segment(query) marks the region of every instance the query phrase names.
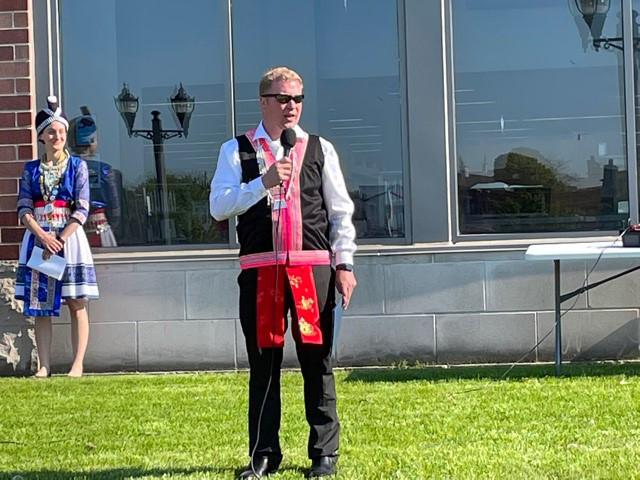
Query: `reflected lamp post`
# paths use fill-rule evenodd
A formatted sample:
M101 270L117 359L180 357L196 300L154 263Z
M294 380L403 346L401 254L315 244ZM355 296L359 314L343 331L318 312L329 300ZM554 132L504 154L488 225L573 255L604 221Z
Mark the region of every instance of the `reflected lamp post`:
M598 51L600 47L607 49L612 47L617 49L622 50L622 38L601 38L606 16L610 8L610 0L574 0L577 9L582 16L590 31L592 36L594 49Z
M166 243L170 244L170 234L168 212L168 192L163 147L164 141L172 138L179 137L187 138L190 119L195 107L195 98L188 95L181 84L174 96L169 99L172 110L179 122L180 130L163 130L159 111L154 109L151 113L152 117L152 129L146 130L133 128L140 101L131 92L125 83L118 97L114 98L115 104L124 121L129 137L141 137L152 141L153 145L159 205L162 216L162 230Z
M600 47L606 50L613 48L621 53L625 51L623 37L601 37L606 17L610 7L611 0L573 0L577 9L590 31L594 50L599 51ZM631 27L632 47L631 55L632 61L633 78L631 83L633 87L633 109L635 113L635 133L627 135L627 143L632 139L637 152L638 144L636 140L638 129L640 125L640 112L637 105L640 87L639 68L637 55L640 50L639 26L637 21L638 13L632 9ZM637 182L637 165L628 165L628 177L629 187L631 190L631 182ZM629 209L632 223L637 223L637 210ZM627 148L634 148L628 143ZM618 31L623 32L622 27ZM607 178L605 174L603 181Z
M587 25L591 34L593 46L596 52L601 48L607 50L612 48L623 51L623 37L611 37L613 38L602 37L602 33L607 13L609 12L611 0L573 0L578 11ZM632 35L634 52L637 52L640 40L638 33L637 12L633 11L633 20L632 18L633 30Z

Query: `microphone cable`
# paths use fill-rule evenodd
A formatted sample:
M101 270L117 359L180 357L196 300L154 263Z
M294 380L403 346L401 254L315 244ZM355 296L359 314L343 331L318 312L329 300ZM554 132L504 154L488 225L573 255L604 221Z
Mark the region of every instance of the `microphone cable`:
M274 291L274 299L272 313L272 343L270 364L269 371L269 378L260 409L257 426L256 440L250 456L250 463L252 472L257 479L262 478L255 469L254 460L260 438L261 427L264 410L271 386L273 378L273 370L275 359L275 345L273 337L273 333L275 330L276 307L277 303L278 287L279 271L278 256L279 250L278 241L280 234L280 224L282 208L282 203L279 203L275 229L276 230L274 250L276 262L276 269ZM278 201L281 202L283 194L283 182L279 183ZM257 346L257 321L256 323L256 348ZM261 349L259 349L259 355L262 355ZM257 300L256 302L256 316L257 314Z
M554 332L559 319L556 318L552 328L527 352L517 360L510 365L510 366L501 376L494 380L490 380L483 386L470 389L457 393L453 393L449 395L450 397L479 391L486 389L492 382L504 380L511 371L526 358L547 338ZM610 248L618 242L626 232L630 230L630 226L628 226L609 244L602 249L593 265L589 270L586 275L582 285L578 290L582 290L588 287L588 281L590 276L606 250ZM560 315L560 319L563 317L573 309L577 303L580 297L586 290L585 290L576 295L573 304Z

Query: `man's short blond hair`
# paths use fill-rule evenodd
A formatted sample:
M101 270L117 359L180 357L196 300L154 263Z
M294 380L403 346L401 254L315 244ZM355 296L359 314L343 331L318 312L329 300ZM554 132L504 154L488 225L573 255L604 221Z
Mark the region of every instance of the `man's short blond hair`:
M293 70L287 67L282 66L280 67L276 67L269 70L264 74L260 80L259 87L259 93L260 95L268 93L273 83L279 81L287 81L294 80L299 82L301 87L303 86L302 78Z

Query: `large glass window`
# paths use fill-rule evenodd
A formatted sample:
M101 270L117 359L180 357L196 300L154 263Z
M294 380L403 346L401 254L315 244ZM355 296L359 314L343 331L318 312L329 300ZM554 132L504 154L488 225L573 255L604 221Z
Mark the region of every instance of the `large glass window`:
M359 238L403 237L405 233L403 174L397 7L394 0L321 0L298 2L283 0L233 0L233 18L234 70L236 82L237 132L241 133L257 125L260 119L257 97L259 77L270 67L284 65L291 67L303 76L305 96L301 125L308 132L317 133L333 143L338 152L349 191L356 207L354 221Z
M577 6L585 2L560 0L452 0L455 110L459 231L464 234L522 232L617 230L628 217L629 205L625 148L624 91L621 49L593 47L592 36L621 37L620 16L621 0L585 3L611 4L609 10L591 22L591 30Z
M88 160L92 177L93 221L88 222L97 246L128 246L229 243L228 222L217 223L208 215L208 189L221 143L233 135L230 114L233 109L239 134L259 123L257 84L263 72L272 66L287 65L299 72L304 80L306 97L301 127L333 142L340 156L348 188L356 207L354 218L359 238L405 237L403 166L397 6L394 0L375 2L367 0L290 2L282 0L232 0L233 39L228 37L227 16L228 1L193 0L179 7L172 0L101 1L59 0L61 42L63 107L72 121L69 149ZM235 103L230 104L229 44L234 52ZM105 228L114 234L111 238L103 232Z
M633 87L635 102L634 101L635 121L635 136L636 158L640 158L640 0L633 0L632 5L631 20L632 28L631 28L633 40L633 74L634 82ZM636 186L640 186L640 178L636 178ZM639 175L636 169L636 175Z
M94 246L111 246L229 243L227 222L217 223L209 216L208 201L209 185L221 143L232 135L228 111L228 56L227 1L196 0L180 3L170 0L101 1L59 0L63 91L62 104L67 116L72 119L68 142L71 152L85 157L90 167L92 211L87 227ZM120 115L117 105L126 113Z

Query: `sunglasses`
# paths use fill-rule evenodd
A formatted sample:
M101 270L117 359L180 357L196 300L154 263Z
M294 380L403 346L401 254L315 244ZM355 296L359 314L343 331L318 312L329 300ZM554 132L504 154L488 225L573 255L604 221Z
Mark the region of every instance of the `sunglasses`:
M268 97L275 98L278 103L282 104L286 104L293 100L297 104L301 103L304 98L304 94L296 95L294 96L285 94L274 93L270 94L261 94L261 97Z

